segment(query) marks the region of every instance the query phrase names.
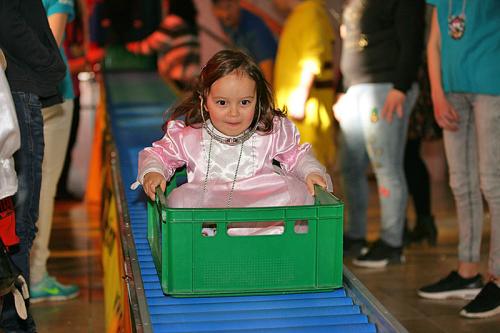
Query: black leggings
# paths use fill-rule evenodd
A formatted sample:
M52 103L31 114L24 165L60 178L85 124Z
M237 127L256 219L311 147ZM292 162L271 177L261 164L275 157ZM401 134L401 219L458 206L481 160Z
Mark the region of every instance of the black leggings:
M409 195L411 196L414 204L417 217L430 216L431 212L430 183L429 173L420 153L421 141L420 139L408 139L406 144L404 160L405 177L407 182Z
M72 151L74 147L76 142L79 124L80 116L80 97L76 96L73 100L74 101L72 121L71 125L70 134L63 167L58 183L57 189L57 193L62 195L68 191L67 187L69 178L69 174L72 156Z

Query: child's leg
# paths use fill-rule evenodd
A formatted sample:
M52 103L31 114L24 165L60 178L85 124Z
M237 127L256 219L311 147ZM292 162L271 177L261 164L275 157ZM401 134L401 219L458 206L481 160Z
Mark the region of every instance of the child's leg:
M474 114L476 122L479 156L479 163L480 185L483 195L488 203L489 211L491 218L491 228L489 266L489 273L497 278L500 278L500 143L500 96L480 95L476 95L474 106Z
M360 98L361 121L366 137L365 143L377 181L381 211L381 230L380 237L384 242L393 247L402 247L402 238L408 194L403 165L403 159L409 115L414 102L417 90L416 86L407 92L403 109L403 118L394 113L390 124L381 114L388 93L392 88L392 84L363 84L363 94Z
M450 186L453 192L456 206L459 229L459 244L458 251L459 263L459 272L462 277L470 277L476 275L478 269L477 264L480 258L480 247L483 218L483 205L480 190L476 127L472 101L464 94L450 94L446 96L460 117L457 131L443 131L445 149L450 175Z

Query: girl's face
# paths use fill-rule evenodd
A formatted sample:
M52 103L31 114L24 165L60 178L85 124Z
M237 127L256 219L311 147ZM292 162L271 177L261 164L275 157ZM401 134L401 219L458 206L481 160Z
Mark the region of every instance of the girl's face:
M235 136L239 135L249 128L252 123L254 117L256 104L256 84L247 74L237 71L233 71L232 73L219 79L213 83L207 96L206 107L212 123L217 130L228 136Z

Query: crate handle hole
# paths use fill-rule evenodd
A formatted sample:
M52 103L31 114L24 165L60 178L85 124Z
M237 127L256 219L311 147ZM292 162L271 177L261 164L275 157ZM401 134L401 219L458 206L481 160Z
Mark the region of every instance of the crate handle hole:
M294 226L294 232L297 234L307 234L309 230L308 224L308 220L296 220Z
M264 236L279 235L283 234L285 229L285 225L284 221L271 221L267 222L232 222L227 225L227 236Z
M217 224L213 223L203 223L202 226L201 233L203 237L213 237L216 235L217 231Z

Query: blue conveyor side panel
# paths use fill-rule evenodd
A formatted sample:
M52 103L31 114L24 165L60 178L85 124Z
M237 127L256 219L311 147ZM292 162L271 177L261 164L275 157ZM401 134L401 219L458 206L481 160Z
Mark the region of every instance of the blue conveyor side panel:
M141 189L133 191L128 188L135 180L137 169L137 152L162 136L161 126L163 122L163 115L167 107L174 102L175 96L165 92L166 98L161 100L155 96L138 96L134 99L128 92L125 97L119 98L126 91L134 92L133 87L140 86L139 92L150 91L144 87L156 84L147 73L122 74L111 74L106 76L108 108L114 140L118 149L119 163L131 225L152 327L154 332L288 332L312 332L372 333L377 331L375 326L346 293L343 288L330 292L278 295L254 296L190 298L173 298L163 294L147 240L147 225L146 198ZM156 85L151 91L161 92Z

